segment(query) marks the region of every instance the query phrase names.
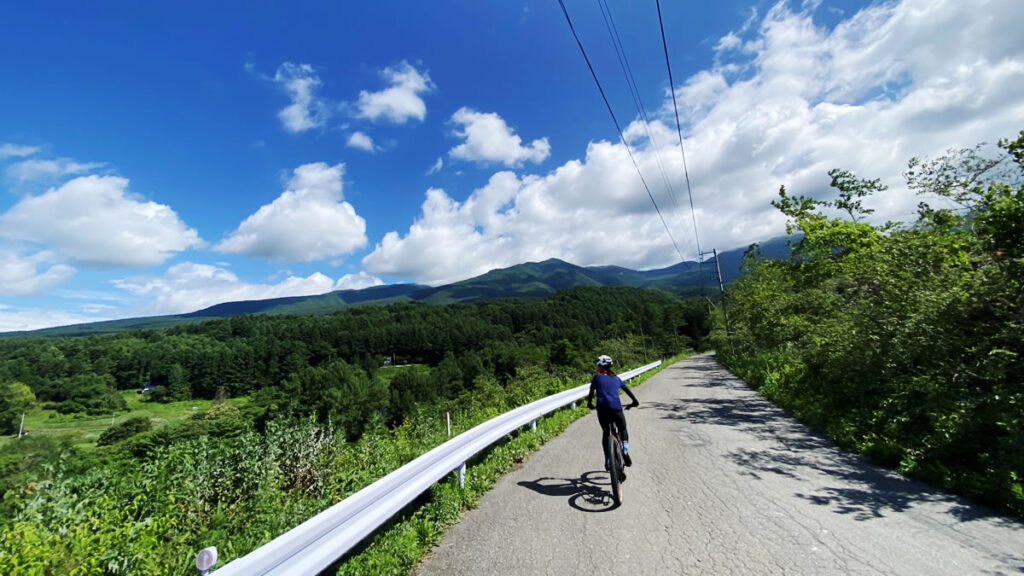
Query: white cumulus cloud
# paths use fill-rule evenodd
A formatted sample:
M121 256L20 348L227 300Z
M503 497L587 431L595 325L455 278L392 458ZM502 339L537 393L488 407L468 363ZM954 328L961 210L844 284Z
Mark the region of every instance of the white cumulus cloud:
M101 321L113 319L111 316L103 314L77 313L64 310L46 309L31 307L0 306L0 332L34 330L52 327Z
M540 163L550 155L550 146L546 137L534 140L528 146L524 146L522 140L497 113L483 113L464 107L454 113L451 120L460 126L454 134L465 141L451 149L448 154L454 158L471 161L483 164L496 163L510 167L519 166L525 161Z
M271 203L263 206L247 218L215 248L219 251L293 262L318 260L348 254L366 245L365 220L357 214L353 206L342 199L344 164L330 166L323 162L303 165L295 169L286 191Z
M20 181L47 181L56 180L62 177L87 172L103 166L103 164L94 162L84 163L65 158L57 159L31 159L18 162L7 167L6 172L8 177Z
M364 133L359 131L351 133L346 145L349 147L363 150L369 152L375 152L376 147L371 137Z
M769 204L783 183L794 193L819 197L829 194L827 170L836 167L852 170L861 177L881 178L891 189L868 202L878 221L913 218L918 198L906 189L901 176L909 157L939 155L947 149L1016 135L1024 117L1024 50L1016 23L1024 21L1024 4L1013 0L989 0L982 6L950 0L906 0L868 6L830 29L815 24L809 9L798 14L780 2L762 17L752 10L750 19L720 42L715 65L687 77L677 91L701 248L731 249L784 233L784 217ZM420 217L405 232L389 231L362 262L366 272L407 277L432 285L467 278L496 267L557 257L582 265L618 264L642 269L669 265L680 260L621 143L591 142L584 157L540 175L495 174L489 183L461 202L440 188L427 190ZM626 129L639 166L685 259L697 257L671 98L667 96L650 128L659 154L636 121Z
M293 296L304 296L322 294L332 290L335 283L332 279L318 272L305 277L290 276L275 284L254 284L245 282L226 269L210 265L185 262L169 267L164 276L140 276L124 278L114 281L115 286L137 296L143 296L151 300L141 312L154 315L192 312L225 302L266 299Z
M618 264L640 268L671 264L676 259L659 220L650 213L650 204L622 146L602 142L590 145L586 162L572 161L545 176L518 176L511 172L496 172L485 186L473 192L464 202L457 202L441 189L428 189L421 214L405 235L390 231L363 260L363 268L372 273L410 277L421 283L439 285L475 276L496 268L555 257L581 265Z
M383 285L383 281L379 278L368 274L361 270L358 274L346 274L337 281L334 287L335 290L357 290L374 286Z
M408 63L404 61L395 66L386 68L379 73L389 86L378 92L361 91L356 105L358 117L375 121L382 120L397 124L403 124L411 119L422 121L426 115L426 104L420 95L430 92L434 87L427 72L421 72Z
M65 264L53 263L54 255L47 252L41 252L27 256L23 256L14 251L0 249L0 296L22 296L39 294L56 285L64 282L74 275L75 269Z
M801 5L802 10L808 12L812 12L816 10L821 4L823 0L802 0Z
M431 166L425 174L430 175L437 173L441 171L444 165L443 159L442 157L438 157L435 163Z
M0 144L0 159L11 157L26 157L35 154L39 149L39 147L23 145L19 145L11 143Z
M94 175L76 178L40 195L26 197L0 216L0 237L47 246L52 252L86 266L104 268L149 266L162 263L176 253L203 244L197 232L184 224L170 207L137 197L128 191L129 180L119 177Z
M311 65L286 62L278 67L273 79L289 96L291 103L277 114L286 131L297 133L324 126L330 115L329 107L325 100L316 94L321 84L321 80Z
M715 48L716 51L726 51L735 49L740 47L743 43L741 39L734 32L730 31L727 35L720 38Z

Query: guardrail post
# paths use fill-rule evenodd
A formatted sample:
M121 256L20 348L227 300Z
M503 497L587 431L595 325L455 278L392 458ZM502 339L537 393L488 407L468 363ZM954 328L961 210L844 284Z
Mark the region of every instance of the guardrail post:
M577 407L577 403L578 402L574 401L572 403L572 409L574 409L574 411Z
M537 423L536 419L535 419L531 421L530 425L531 427L531 431L536 432L537 428Z
M465 489L466 464L464 461L458 469L458 474L460 489Z

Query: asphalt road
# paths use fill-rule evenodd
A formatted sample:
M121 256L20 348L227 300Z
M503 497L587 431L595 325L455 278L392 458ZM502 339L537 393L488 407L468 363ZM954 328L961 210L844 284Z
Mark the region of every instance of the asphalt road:
M500 480L475 509L466 513L416 571L417 575L490 574L597 575L603 574L806 575L847 574L947 575L1024 573L1024 525L924 485L870 465L865 459L844 453L822 437L815 435L718 366L711 356L698 356L668 368L635 390L643 405L626 413L634 463L623 486L623 505L614 508L600 446L600 428L592 412Z

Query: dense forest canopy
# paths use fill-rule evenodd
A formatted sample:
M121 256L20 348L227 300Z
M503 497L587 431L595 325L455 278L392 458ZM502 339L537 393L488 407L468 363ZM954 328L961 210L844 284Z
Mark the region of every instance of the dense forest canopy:
M915 223L871 225L861 200L885 189L877 180L863 180L841 169L830 172L837 199L826 201L791 195L783 188L775 205L790 218L790 229L803 233L788 262L759 259L756 246L749 251L744 274L729 290L732 335L718 334L715 343L721 360L772 399L849 449L861 451L883 464L1024 515L1024 263L1024 131L1016 140L1000 142L1001 155L988 158L980 148L956 150L937 160L912 160L906 173L908 185L924 197Z
M518 366L541 362L556 367L585 368L582 352L589 357L606 338L644 337L651 346L651 355L669 355L689 346L702 346L707 327L702 306L657 291L628 288L576 288L547 299L509 299L441 306L414 303L354 308L327 316L246 315L171 329L79 338L0 340L0 383L18 382L27 386L38 400L64 413L102 414L123 408L121 396L115 391L151 386L156 400L178 400L252 394L262 390L287 390L290 395L331 370L370 382L376 369L385 364L458 364L458 380L441 384L438 393L450 395L472 385L477 376L488 375L506 385ZM12 425L8 417L1 425L8 432Z

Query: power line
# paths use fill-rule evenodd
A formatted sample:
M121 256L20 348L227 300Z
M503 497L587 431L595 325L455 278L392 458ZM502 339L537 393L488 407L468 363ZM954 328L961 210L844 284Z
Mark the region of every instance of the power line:
M686 229L682 220L681 211L674 188L671 183L661 158L659 149L650 128L650 121L641 97L639 89L627 57L625 47L618 33L611 10L606 0L598 0L598 4L604 18L605 24L628 86L638 115L643 119L643 125L652 149L668 195L675 209L676 215L682 229Z
M664 29L660 4L660 0L656 0L657 9L662 40L666 64L668 72L677 128L677 132L681 151L688 194L694 231L698 252L700 252L700 247L690 182L681 132L681 127L675 93L671 68Z
M633 155L615 115L588 56L575 29L563 0L558 0L571 31L584 58L615 126L622 142L661 221L681 261L685 261L667 224Z

